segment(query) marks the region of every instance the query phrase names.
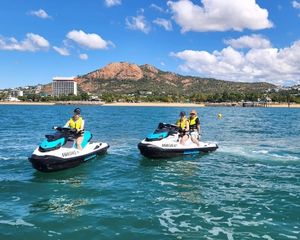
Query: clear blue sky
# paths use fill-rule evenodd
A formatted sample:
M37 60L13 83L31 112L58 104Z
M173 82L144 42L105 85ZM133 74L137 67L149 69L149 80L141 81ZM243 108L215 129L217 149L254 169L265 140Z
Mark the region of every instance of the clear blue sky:
M265 81L281 85L300 84L300 1L280 0L174 0L170 1L148 0L80 0L72 1L50 0L1 0L0 5L0 88L4 88L49 83L54 76L73 76L87 73L102 67L111 62L124 61L139 64L151 64L163 70L172 71L182 74L217 78L226 80L243 81Z

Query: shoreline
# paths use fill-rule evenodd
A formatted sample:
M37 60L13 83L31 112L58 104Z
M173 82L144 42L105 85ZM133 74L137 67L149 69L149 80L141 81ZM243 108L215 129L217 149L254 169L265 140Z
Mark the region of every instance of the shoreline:
M23 101L19 102L15 102L5 101L0 101L0 105L40 105L51 106L56 104L52 102L21 102Z
M0 105L19 105L23 106L28 105L35 106L43 106L66 105L77 105L98 106L102 106L107 107L105 106L127 107L242 107L240 106L231 106L226 103L221 103L211 104L208 106L205 105L205 103L174 103L152 102L142 102L136 103L118 102L114 103L94 102L77 102L79 101L71 102L65 102L67 103L59 102L16 102L0 101ZM289 107L287 103L271 103L265 108L300 108L300 104L290 104L290 106ZM262 107L254 107L257 108L264 108Z
M115 106L122 107L122 106L126 107L130 106L129 107L133 106L134 107L205 107L204 103L198 103L200 104L194 103L171 103L153 102L148 102L132 103L122 102L119 102L115 103L104 103L103 107L104 106Z
M35 106L33 105L42 106L52 106L57 105L55 106L62 105L66 105L64 106L71 105L77 105L96 106L101 106L108 107L106 106L127 107L205 107L204 103L198 103L200 104L192 103L171 103L151 102L130 103L124 102L109 103L99 102L80 102L76 101L74 102L64 102L66 103L60 102L0 102L0 105L30 105Z

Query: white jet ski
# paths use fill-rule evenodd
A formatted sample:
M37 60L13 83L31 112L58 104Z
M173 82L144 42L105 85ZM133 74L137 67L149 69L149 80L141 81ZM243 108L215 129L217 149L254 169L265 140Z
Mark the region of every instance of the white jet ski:
M166 158L187 155L191 155L204 153L208 153L214 151L218 148L218 145L215 143L204 142L200 141L198 146L191 141L190 137L184 145L179 143L179 129L176 125L163 123L159 123L158 128L153 132L155 133L150 134L143 140L137 145L142 155L149 158Z
M76 144L75 138L77 133L73 129L67 128L55 127L56 132L52 134L44 136L47 138L35 149L29 160L32 164L33 168L43 172L49 172L67 169L70 168L75 167L91 159L96 157L98 155L106 153L106 152L109 147L108 143L96 142L91 142L92 134L88 131L84 131L83 135L82 150L78 150Z

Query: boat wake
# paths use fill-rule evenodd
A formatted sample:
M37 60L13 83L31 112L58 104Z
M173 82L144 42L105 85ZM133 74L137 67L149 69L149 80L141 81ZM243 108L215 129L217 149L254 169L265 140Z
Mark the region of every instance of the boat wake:
M246 158L246 159L255 160L260 160L281 161L300 161L300 152L296 152L291 150L287 150L283 151L280 149L276 149L272 148L272 150L268 149L254 149L250 147L249 148L245 147L238 147L220 146L218 153L219 154L223 154Z

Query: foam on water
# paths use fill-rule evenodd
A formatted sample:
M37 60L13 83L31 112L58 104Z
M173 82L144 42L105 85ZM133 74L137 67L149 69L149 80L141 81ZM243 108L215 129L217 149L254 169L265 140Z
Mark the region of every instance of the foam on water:
M279 235L285 238L290 239L298 239L298 237L296 236L289 235L280 233Z
M240 146L236 147L237 146L221 146L218 150L218 152L245 158L253 160L257 160L282 161L300 161L300 153L294 152L296 153L291 154L287 153L282 153L280 154L275 152L279 152L279 150L265 150L267 149L256 150L252 149L253 147L244 146L244 147Z
M13 220L0 220L0 224L3 224L15 226L24 226L33 227L36 225L27 222L22 219L16 219L15 221Z
M15 202L20 201L21 198L16 196L12 196L12 201Z
M0 160L27 160L28 158L24 156L9 156L9 154L6 154L10 157L0 156Z

